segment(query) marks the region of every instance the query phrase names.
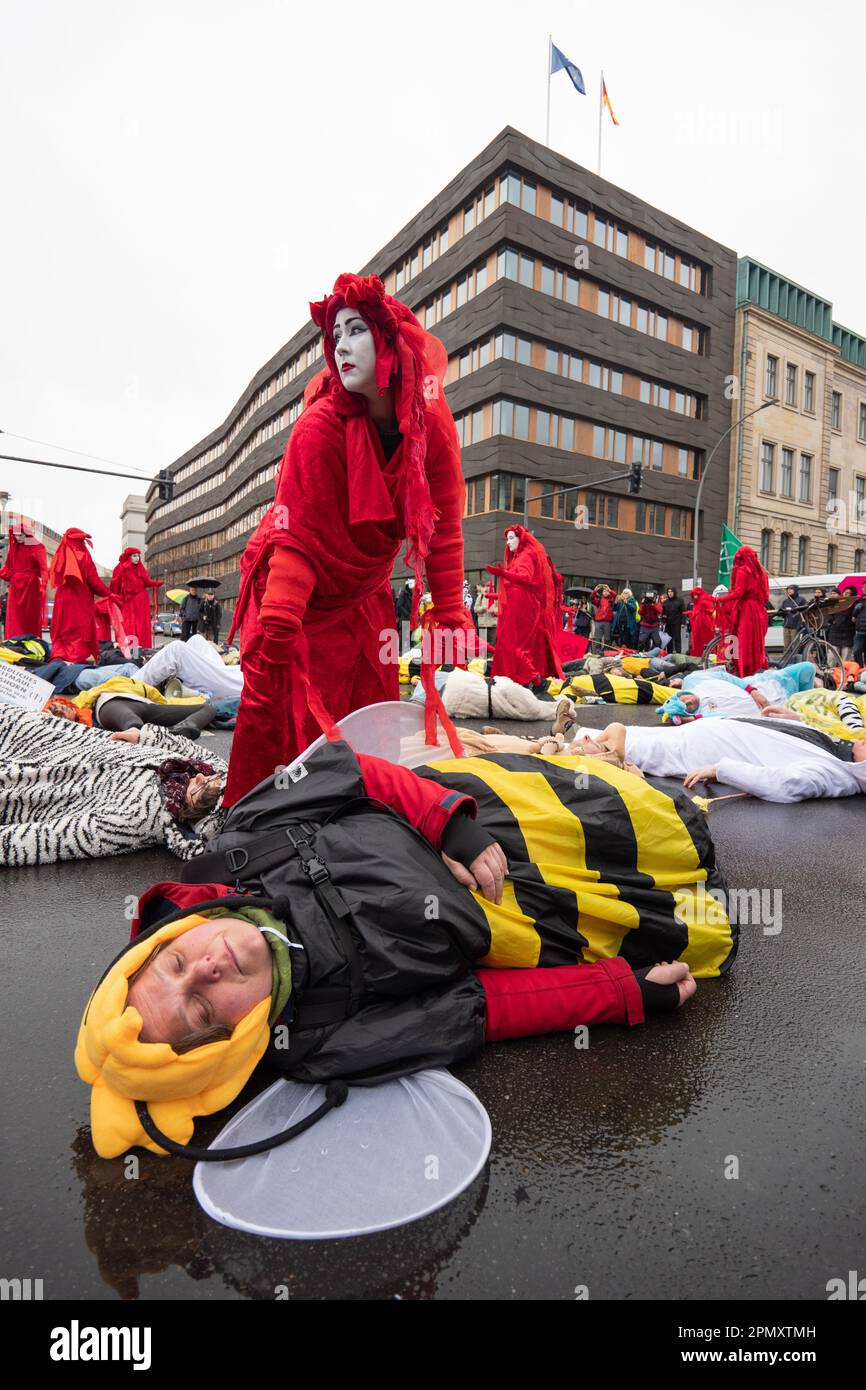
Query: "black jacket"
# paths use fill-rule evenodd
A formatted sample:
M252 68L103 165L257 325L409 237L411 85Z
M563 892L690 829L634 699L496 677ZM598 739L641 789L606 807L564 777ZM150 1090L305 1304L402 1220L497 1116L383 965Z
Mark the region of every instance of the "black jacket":
M858 636L866 633L866 596L856 602L852 610L852 616L854 624L854 631Z
M799 596L793 597L787 595L780 605L780 610L784 615L784 627L789 630L796 629L801 629L804 625L801 612L806 606L806 601Z
M684 609L684 604L682 599L678 597L673 599L665 598L662 604L667 630L670 631L677 629L681 626Z
M365 795L360 765L346 743L327 743L307 762L308 774L281 792L268 779L233 806L211 852L187 865L182 876L185 882L232 882L273 902L276 915L289 923L289 935L305 949L292 949L293 995L283 1020L289 1025L289 1048L270 1047L268 1058L278 1069L299 1079L317 1081L332 1077L380 1079L453 1062L479 1049L484 1039L484 991L471 966L489 951L490 933L485 913L469 892L458 883L430 843L405 818ZM310 892L311 881L298 854L286 853L286 826L314 826L315 854L330 876L322 889ZM256 846L269 834L279 841L269 861L220 873L212 854Z

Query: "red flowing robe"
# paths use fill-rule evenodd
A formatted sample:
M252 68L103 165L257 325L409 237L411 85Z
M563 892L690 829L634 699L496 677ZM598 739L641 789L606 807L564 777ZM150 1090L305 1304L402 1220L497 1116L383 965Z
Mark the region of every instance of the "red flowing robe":
M519 524L506 528L518 535L519 545L514 554L507 548L503 565L488 565L487 570L500 578L498 626L491 674L505 676L522 685L536 684L546 676L563 676L557 649L561 622L561 579L544 547Z
M142 553L135 547L128 547L122 554L112 574L111 592L120 602L123 627L131 644L147 648L152 647L153 641L150 596L149 591L162 587L162 581L152 580L142 560L137 565L131 562L131 555Z
M730 646L728 662L737 676L748 676L767 668L765 645L769 619L767 606L769 595L768 578L755 551L746 545L736 552L732 567L730 592L716 600L716 609L720 627Z
M5 626L5 637L10 638L30 635L41 638L46 616L46 595L48 571L46 549L27 530L9 526L9 546L6 562L0 572L0 578L9 582Z
M94 596L109 597L110 591L100 578L87 546L92 537L77 528L70 528L65 532L52 563L49 580L56 589L51 626L52 656L71 662L82 662L99 657Z
M368 411L345 415L328 393L307 406L293 428L277 479L275 502L251 538L241 562L242 588L234 623L241 619L244 690L234 737L224 804L228 807L280 766L289 763L333 721L369 704L399 698L398 651L390 576L406 531L403 513L404 441L388 461ZM437 517L425 564L437 628L465 629L472 624L463 607L463 563L462 520L464 489L456 431L428 408L425 470ZM363 488L351 487L347 460L359 447L375 469Z
M708 644L713 640L716 632L714 617L715 605L711 595L697 585L692 591L692 605L689 612L691 636L690 655L700 657Z

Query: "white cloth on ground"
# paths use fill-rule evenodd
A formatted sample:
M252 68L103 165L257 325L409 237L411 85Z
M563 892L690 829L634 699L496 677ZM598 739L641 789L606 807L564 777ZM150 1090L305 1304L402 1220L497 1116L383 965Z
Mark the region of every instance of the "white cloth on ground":
M492 716L501 719L526 720L554 720L556 701L539 699L529 690L507 677L495 677L490 688L483 676L468 670L456 669L449 674L443 693L443 700L447 713L452 717L486 719Z
M866 763L846 763L832 753L783 731L767 719L765 728L735 719L702 720L672 728L655 729L632 726L626 730L625 756L648 775L682 777L704 766L716 766L719 781L773 802L790 803L814 797L841 797L866 792Z
M156 687L172 677L177 677L183 684L199 691L209 698L240 698L243 690L243 675L239 666L226 666L212 645L201 634L195 634L186 642L175 640L168 643L156 652L137 673L137 679Z

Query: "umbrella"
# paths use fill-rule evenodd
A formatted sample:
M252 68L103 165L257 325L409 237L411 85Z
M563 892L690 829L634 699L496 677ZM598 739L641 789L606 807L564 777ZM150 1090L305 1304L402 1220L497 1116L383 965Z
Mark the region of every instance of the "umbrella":
M569 599L584 596L589 594L593 591L588 587L578 586L574 586L565 591L565 597Z
M188 581L188 588L193 587L203 589L215 590L221 586L221 581L207 576L199 576Z
M179 605L187 595L188 590L181 588L166 591L166 596L171 602Z

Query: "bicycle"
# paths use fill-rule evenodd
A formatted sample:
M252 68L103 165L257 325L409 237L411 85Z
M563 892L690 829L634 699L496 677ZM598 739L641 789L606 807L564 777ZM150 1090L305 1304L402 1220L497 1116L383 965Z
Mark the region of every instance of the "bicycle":
M844 670L841 654L835 646L819 635L826 619L820 602L810 602L801 612L804 623L796 638L784 651L780 659L772 665L778 670L798 662L811 662L816 666L820 682L827 688L834 690L838 688L836 679L833 673L835 669ZM718 658L727 639L719 633L704 649L701 659L704 670L721 664L726 670L733 661L733 656L728 656L720 662Z

